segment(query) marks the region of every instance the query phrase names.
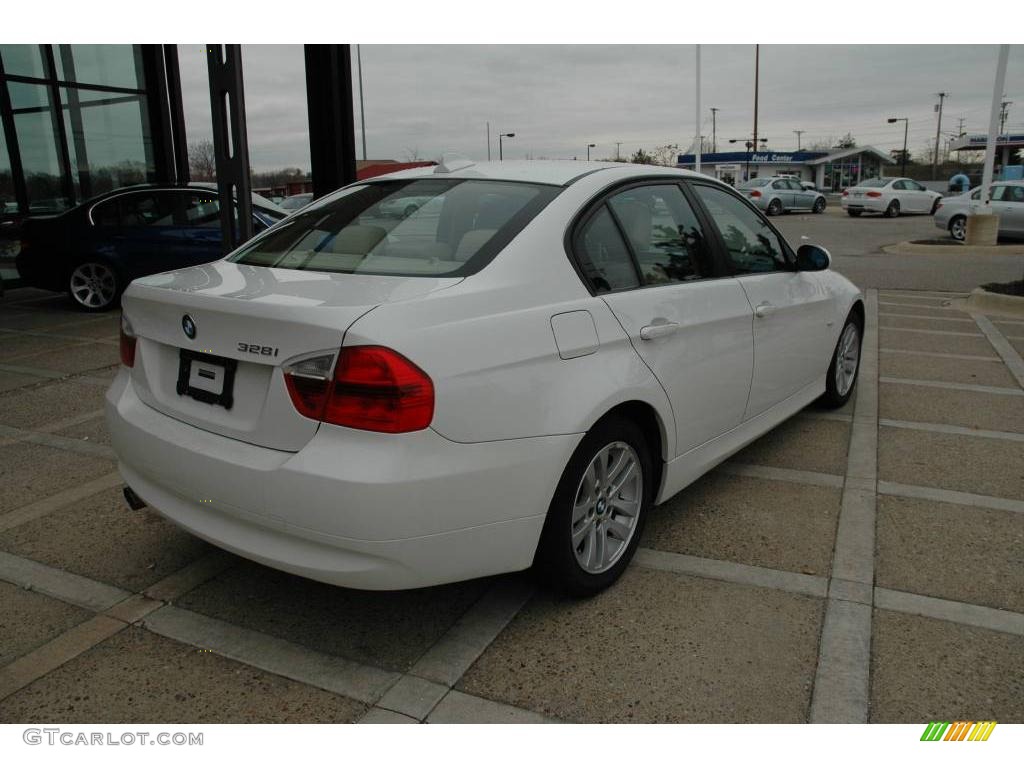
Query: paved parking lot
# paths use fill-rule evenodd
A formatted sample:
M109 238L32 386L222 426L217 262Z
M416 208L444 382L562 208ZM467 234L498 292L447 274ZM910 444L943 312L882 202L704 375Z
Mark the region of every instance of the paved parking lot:
M222 553L146 512L131 512L124 504L101 413L102 393L117 369L117 317L84 317L55 296L19 288L0 304L0 722L485 722L593 721L686 722L923 722L961 718L1024 722L1024 322L964 313L955 294L870 289L861 382L851 403L838 414L810 407L653 512L637 559L618 585L590 601L557 598L521 574L401 593L364 593L309 582Z

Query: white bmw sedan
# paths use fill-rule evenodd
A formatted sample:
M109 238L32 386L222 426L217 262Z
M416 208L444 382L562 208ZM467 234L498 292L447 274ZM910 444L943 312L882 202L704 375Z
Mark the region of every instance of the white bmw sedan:
M867 212L880 213L890 218L909 213L934 214L942 195L929 190L916 181L906 178L873 178L862 181L857 185L844 190L841 197L841 207L851 216L855 217Z
M554 583L574 594L591 594L612 584L629 564L652 506L668 499L727 457L820 397L837 407L849 400L857 375L865 309L859 291L830 267L826 250L806 244L795 252L757 209L724 184L676 169L578 162L477 164L466 162L401 172L348 186L302 209L218 262L138 279L124 293L120 372L107 395L107 416L129 503L145 503L204 540L270 566L333 584L369 589L412 588L537 567ZM383 214L397 198L436 199L401 218Z

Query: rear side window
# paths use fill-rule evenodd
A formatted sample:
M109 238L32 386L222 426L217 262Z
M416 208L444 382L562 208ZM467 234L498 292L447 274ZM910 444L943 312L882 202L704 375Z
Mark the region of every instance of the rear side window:
M608 204L625 234L639 268L644 286L701 279L712 275L711 254L701 226L678 186L668 184L633 187L610 198Z
M602 205L590 218L579 231L575 248L578 262L585 278L596 293L604 293L639 287L639 279L628 248L606 205Z
M198 193L189 193L185 196L184 209L181 215L183 224L192 227L220 228L219 207L219 200L214 194Z
M562 188L548 185L483 180L418 178L409 180L377 182L348 188L337 196L309 205L229 259L242 264L324 272L410 276L464 276L482 269Z

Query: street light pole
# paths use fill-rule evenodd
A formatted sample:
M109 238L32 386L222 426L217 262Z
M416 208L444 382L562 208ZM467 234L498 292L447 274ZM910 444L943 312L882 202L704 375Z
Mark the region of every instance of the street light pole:
M491 156L490 133L490 125L488 120L486 124L487 142L487 159L489 163L491 160Z
M901 176L906 176L907 147L908 119L909 118L904 117L900 118L890 118L886 121L891 124L901 121L905 122L905 127L903 149L901 157Z
M941 100L937 106L938 119L937 117L937 127L935 145L935 151L933 159L932 177L934 181L937 174L937 167L939 158L940 136L944 100L949 94L945 92L941 92L937 94Z
M499 161L503 161L503 146L502 142L503 138L511 138L515 136L515 133L499 133Z
M797 152L801 151L801 135L806 131L802 130L793 130L797 137Z
M755 82L754 105L753 143L755 150L758 144L758 114L759 92L759 44L755 46Z
M589 163L590 159L590 149L596 147L596 144L592 143L588 143L587 146L587 160Z
M716 114L719 108L711 107L710 110L712 114L713 131L712 136L712 153L717 153L716 132Z

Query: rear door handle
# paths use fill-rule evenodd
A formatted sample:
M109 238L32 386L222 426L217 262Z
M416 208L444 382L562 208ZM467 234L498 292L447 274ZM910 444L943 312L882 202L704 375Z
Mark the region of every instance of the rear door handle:
M762 302L755 307L754 312L756 317L761 318L766 318L774 311L775 306L768 302Z
M678 323L674 322L665 322L642 327L640 331L640 338L647 341L670 335L676 332L680 327Z

